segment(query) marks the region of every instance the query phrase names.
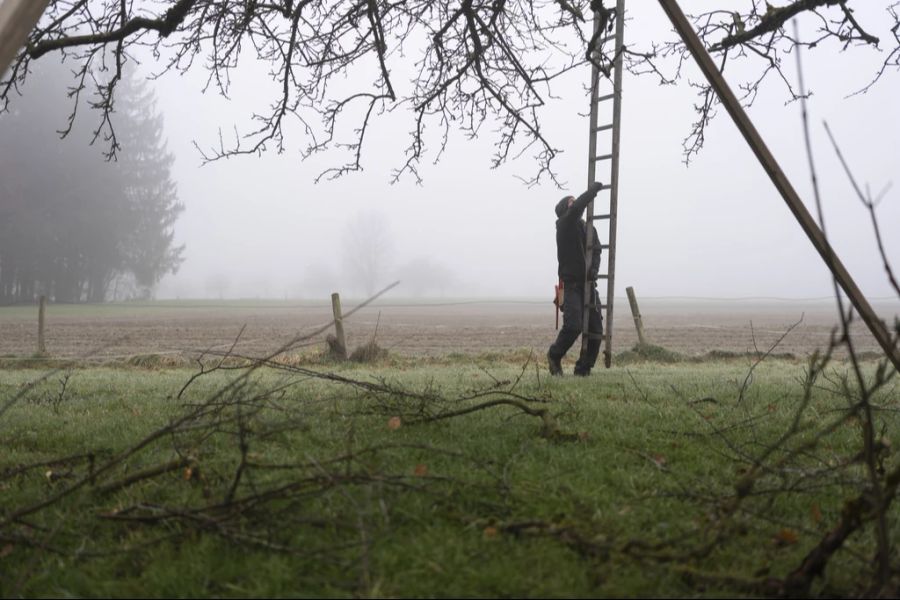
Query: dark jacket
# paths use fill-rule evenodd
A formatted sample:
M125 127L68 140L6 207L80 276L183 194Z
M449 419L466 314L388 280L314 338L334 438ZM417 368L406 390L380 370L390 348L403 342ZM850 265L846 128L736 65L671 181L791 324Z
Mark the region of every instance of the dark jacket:
M583 285L585 273L585 257L586 229L588 225L581 219L587 206L593 199L602 187L600 183L595 183L575 200L574 204L562 213L556 222L556 234L559 277L571 285ZM599 270L601 255L601 248L596 229L591 225L594 239L590 269L591 278L595 278Z

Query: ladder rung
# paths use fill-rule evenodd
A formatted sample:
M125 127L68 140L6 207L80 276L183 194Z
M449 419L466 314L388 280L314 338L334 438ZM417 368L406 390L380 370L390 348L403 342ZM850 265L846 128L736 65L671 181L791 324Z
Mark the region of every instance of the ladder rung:
M608 160L612 158L612 154L604 154L606 155L602 155L598 156L594 159L595 161Z
M590 303L586 305L586 306L591 309L597 308L604 309L606 308L606 305L602 304Z
M599 244L599 247L602 249L607 249L611 246L608 244Z
M589 218L592 220L596 220L609 219L611 215L607 214L603 214L599 215L593 215Z
M608 279L608 274L599 274L593 279Z
M599 132L611 129L613 128L613 124L606 124L608 125L604 125L597 127L596 131Z
M604 340L606 335L602 334L598 334L588 333L586 338L593 340Z
M605 95L597 97L597 102L601 102L613 99L615 97L615 93Z

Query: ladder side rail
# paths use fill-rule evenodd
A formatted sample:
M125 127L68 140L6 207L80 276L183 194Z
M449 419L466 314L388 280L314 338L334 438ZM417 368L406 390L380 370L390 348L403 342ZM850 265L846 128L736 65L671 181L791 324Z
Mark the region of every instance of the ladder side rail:
M592 294L593 286L590 280L590 268L589 261L594 242L593 237L593 221L594 199L587 205L585 219L586 225L585 252L585 265L583 299L582 352L586 352L588 340L588 334L590 311L590 305L593 301ZM600 71L598 67L592 62L591 71L588 167L588 187L595 181L596 171L598 104ZM593 30L595 36L602 23L599 14L595 12L593 18Z
M607 368L611 367L612 359L613 315L615 280L615 273L617 213L619 178L621 118L623 65L624 35L624 0L617 0L616 7L614 78L613 85L614 89L613 108L612 151L610 185L610 192L608 252L606 319L604 335L604 361Z

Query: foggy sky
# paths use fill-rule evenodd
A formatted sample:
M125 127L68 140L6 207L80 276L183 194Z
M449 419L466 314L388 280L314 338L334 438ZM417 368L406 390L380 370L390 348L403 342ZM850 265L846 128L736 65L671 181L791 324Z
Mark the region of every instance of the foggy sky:
M176 225L176 243L186 243L186 259L178 274L162 280L157 297L320 297L332 288L352 296L365 292L351 277L345 250L352 229L367 221L387 234L385 284L400 276L411 261L448 283L433 296L549 297L556 275L553 205L566 193L579 194L586 186L588 100L582 88L590 76L588 66L560 82L553 92L561 98L544 113L544 129L553 144L566 151L554 164L566 186L562 191L548 181L529 189L515 175L533 176L536 167L528 155L495 171L489 168L492 151L489 141L454 137L437 166L423 160L421 187L410 178L390 186L390 170L402 164L411 115L402 111L376 119L367 137L363 173L351 173L336 181L312 182L325 167L341 165L348 157L337 151L300 161L300 149L308 143L297 130L287 140L286 152L234 158L203 166L193 141L204 147L217 146L219 126L228 140L235 125L242 131L250 130L249 114L265 111L273 97L265 66L248 62L235 74L231 100L200 91L207 75L202 69L184 77L169 73L153 84L165 120L169 148L176 156L173 174L186 209ZM681 140L689 133L696 95L687 82L703 79L692 62L679 86L660 86L654 77L624 75L616 280L618 296L630 285L642 296L811 298L830 295L831 281L824 266L723 109L707 130L705 147L687 168L683 163ZM884 243L896 269L900 263L900 73L889 71L868 94L845 97L868 83L884 57L860 48L837 54L832 43L804 56L813 142L830 240L862 290L873 299L891 296L877 252L868 215L856 198L820 125L826 118L860 182L871 184L874 194L890 181L895 185L878 208ZM802 137L799 103L785 105L786 89L773 75L748 113L813 214L812 194ZM625 34L627 44L665 37L669 26L656 2L632 2ZM729 64L725 75L733 87L748 74ZM861 2L854 6L862 23L874 23ZM417 293L403 284L392 293L401 296ZM787 56L785 72L795 76L793 56ZM394 70L391 77L403 83L413 77ZM800 32L810 34L811 19L802 19ZM603 166L596 179L609 182ZM699 4L685 1L685 12Z

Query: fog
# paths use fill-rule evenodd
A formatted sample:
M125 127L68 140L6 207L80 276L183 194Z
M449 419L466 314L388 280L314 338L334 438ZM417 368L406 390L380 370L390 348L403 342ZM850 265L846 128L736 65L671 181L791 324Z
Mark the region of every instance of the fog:
M247 62L234 74L230 99L202 92L207 74L201 68L184 77L169 73L152 84L165 125L168 148L176 157L172 172L185 210L175 225L176 241L186 246L181 270L162 279L155 294L160 298L325 298L332 290L358 297L399 278L394 296L483 297L549 297L556 277L553 205L565 194L579 194L587 185L587 66L560 81L553 91L558 98L543 114L543 124L551 143L565 150L553 163L565 185L561 190L548 180L529 189L516 175L531 177L537 169L529 154L492 171L490 140L452 137L439 163L423 162L421 186L409 176L391 185L391 170L402 165L412 117L401 109L373 120L363 152L364 171L314 182L324 169L344 163L348 155L338 150L301 160L300 150L309 143L299 128L290 130L285 149L204 164L197 149L218 146L220 127L225 140L252 127L248 116L268 108L274 88L264 65ZM696 91L687 84L703 78L692 62L679 86L660 86L653 76L624 75L616 280L618 296L633 285L642 297L811 298L830 295L829 273L723 109L708 128L704 150L686 167L681 143L695 120ZM811 130L829 237L861 289L871 298L891 297L869 220L828 142L821 123L827 120L854 172L876 194L892 180L895 184L877 208L887 254L900 269L900 101L900 73L889 71L868 93L847 97L870 82L885 56L857 48L838 54L832 44L804 55ZM748 113L809 208L814 209L798 103L787 104L784 84L771 76ZM633 2L625 39L636 44L672 35L656 2ZM374 283L359 274L360 260L376 261ZM729 66L725 76L734 87L748 72ZM405 83L414 76L394 69L394 80ZM786 56L785 73L795 75L793 56ZM600 167L597 179L608 183L608 174ZM145 58L142 70L148 74L153 66ZM857 8L863 22L873 20Z

